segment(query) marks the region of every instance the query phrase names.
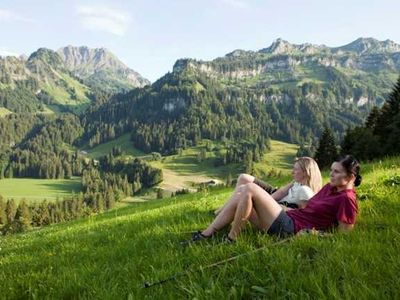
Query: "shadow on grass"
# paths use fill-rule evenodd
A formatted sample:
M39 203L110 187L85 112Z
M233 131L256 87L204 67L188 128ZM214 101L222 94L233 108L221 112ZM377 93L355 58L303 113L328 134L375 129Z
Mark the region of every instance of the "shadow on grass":
M51 191L58 192L61 194L70 194L71 192L78 193L82 190L82 186L81 182L71 181L62 181L64 182L45 183L41 183L37 185L46 187L46 189Z

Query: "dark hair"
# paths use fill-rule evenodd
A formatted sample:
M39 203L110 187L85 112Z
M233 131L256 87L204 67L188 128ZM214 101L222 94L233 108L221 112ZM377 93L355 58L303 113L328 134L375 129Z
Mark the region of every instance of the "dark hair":
M351 155L347 155L339 157L336 161L337 162L338 162L343 166L346 171L348 175L353 174L355 175L355 179L354 183L355 187L360 185L362 181L362 176L358 173L360 173L360 164L358 160L354 157Z

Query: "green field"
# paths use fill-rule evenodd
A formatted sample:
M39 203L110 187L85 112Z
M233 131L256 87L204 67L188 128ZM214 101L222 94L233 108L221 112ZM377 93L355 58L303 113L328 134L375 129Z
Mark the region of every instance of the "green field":
M112 150L112 148L118 146L119 148L120 146L122 151L124 151L126 155L135 156L135 157L140 156L144 156L145 154L141 151L137 149L134 148L132 143L130 140L130 134L125 134L120 137L112 141L102 144L99 145L91 149L87 150L87 148L81 149L87 152L88 152L88 156L92 158L98 158L105 155L109 154Z
M182 155L175 155L166 157L161 161L151 162L152 166L163 169L164 180L161 187L167 190L173 190L191 187L195 183L205 182L215 178L225 183L226 179L229 173L234 178L243 171L241 164L231 164L224 166L214 167L215 155L212 151L207 153L207 158L203 161L199 163L197 157L204 145L200 145L183 151ZM282 180L286 181L290 173L298 147L297 145L271 140L271 150L265 154L261 162L255 164L256 174L260 177L269 181L273 184L278 185L282 184ZM270 177L271 171L282 174L282 176Z
M234 178L242 172L242 165L238 164L232 164L216 167L214 164L216 159L216 155L214 151L208 151L204 161L199 162L197 156L206 146L206 139L200 145L183 150L181 155L172 155L163 157L160 161L153 161L149 162L152 166L163 170L163 182L158 186L165 190L167 193L186 188L192 189L196 189L195 185L213 180L225 183L229 173ZM286 181L288 177L298 148L298 146L293 144L272 140L271 143L271 151L265 154L262 161L255 164L256 173L260 177L269 181L274 184L279 185ZM86 151L88 156L92 158L98 158L111 152L113 147L118 146L126 153L125 158L139 157L144 158L148 155L133 147L129 134L126 134L114 140L97 146L89 150L85 147L80 150ZM283 175L279 177L270 177L271 171L276 173L280 172ZM222 143L213 142L213 145L221 147Z
M0 107L0 117L2 117L6 116L13 113L12 112L12 111L9 110L3 107Z
M400 232L400 188L398 179L400 175L400 157L363 165L363 183L358 190L360 213L355 230L349 234L336 233L329 237L298 236L278 245L277 239L255 231L248 227L234 245L221 243L221 234L211 241L184 247L179 242L190 237L188 232L203 228L212 220L209 211L221 205L229 196L232 190L227 188L221 190L192 194L174 198L133 204L98 215L62 224L54 225L22 234L0 237L0 290L4 299L30 298L35 299L95 298L108 299L178 299L182 298L213 299L273 298L328 299L396 299L398 295L398 288ZM195 270L166 283L146 289L142 288L145 281L154 282L188 270ZM260 248L265 246L263 250L243 256L214 268L202 268L213 263Z
M81 180L78 176L77 178L60 180L34 179L19 178L9 179L4 179L0 180L0 194L5 198L14 198L18 203L21 199L25 199L30 202L33 201L41 201L45 199L52 201L70 196L72 192L77 193L81 192Z

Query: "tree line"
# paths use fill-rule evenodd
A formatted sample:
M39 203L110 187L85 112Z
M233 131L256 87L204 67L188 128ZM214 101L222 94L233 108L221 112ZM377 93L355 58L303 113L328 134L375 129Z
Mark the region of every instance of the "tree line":
M158 152L165 155L177 153L182 149L197 145L201 139L208 139L217 141L227 139L233 142L243 142L250 137L273 138L293 143L305 144L317 142L322 133L322 127L326 125L331 128L336 139L341 139L347 128L361 123L363 117L371 108L370 103L359 108L353 103L347 103L344 99L370 93L372 98L373 92L360 87L353 89L346 84L340 76L332 71L330 75L332 85L325 87L315 83L309 82L297 87L278 88L272 87L258 87L226 85L219 80L210 78L200 72L185 70L186 71L169 73L160 79L151 86L116 95L100 105L91 107L82 118L82 123L85 128L84 139L93 147L129 132L135 147L145 152Z
M80 217L103 212L113 208L117 202L128 196L131 196L142 188L146 188L154 185L162 181L162 171L151 167L147 164L139 159L135 159L132 163L124 164L120 162L114 163L109 161L107 158L103 158L101 166L95 166L92 161L82 172L82 191L78 194L53 202L49 202L45 200L38 204L32 205L28 205L23 199L18 206L12 198L6 201L0 196L0 227L3 234L22 232L32 227L38 227L75 219Z
M363 125L347 129L344 137L338 147L330 127L325 127L315 154L315 158L321 167L328 167L338 153L345 154L351 154L361 160L370 160L381 157L400 154L400 76L386 101L381 108L374 107L366 119Z

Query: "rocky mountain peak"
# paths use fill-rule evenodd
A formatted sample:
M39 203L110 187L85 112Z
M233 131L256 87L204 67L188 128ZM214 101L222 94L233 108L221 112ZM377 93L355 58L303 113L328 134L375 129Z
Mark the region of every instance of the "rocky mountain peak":
M89 85L104 85L106 83L114 82L114 85L126 89L137 87L141 87L150 84L150 82L135 71L129 68L123 63L111 52L105 48L89 48L86 46L75 47L70 45L66 47L60 48L57 52L60 56L69 70L79 77L86 80Z
M316 45L309 43L300 44L300 45L293 44L287 41L280 38L278 38L268 47L260 50L259 53L278 54L291 54L295 53L310 54L314 54L320 51L323 51L329 49L329 48L324 45Z
M173 67L173 72L181 72L188 69L193 68L195 67L196 61L193 59L188 58L184 58L182 59L178 59L175 63Z
M32 53L29 57L27 61L28 65L42 64L46 64L56 69L63 68L64 64L60 56L54 51L50 49L44 48L39 48L38 50Z
M285 54L293 51L294 47L295 49L294 45L293 45L287 41L280 38L278 38L267 48L265 48L259 51L259 52L263 53L280 54Z
M80 69L84 68L86 72L93 73L96 69L101 68L112 68L126 69L129 68L116 58L111 52L104 48L91 49L85 46L76 47L72 46L68 46L60 49L56 51L61 57L69 69Z
M226 57L235 58L247 55L253 53L253 51L247 51L239 49L235 50L225 55Z
M368 53L384 52L391 53L396 52L400 52L400 45L388 39L384 41L380 41L376 39L372 38L358 38L358 39L344 46L335 48L335 50L344 51L348 51L355 52L359 54Z

